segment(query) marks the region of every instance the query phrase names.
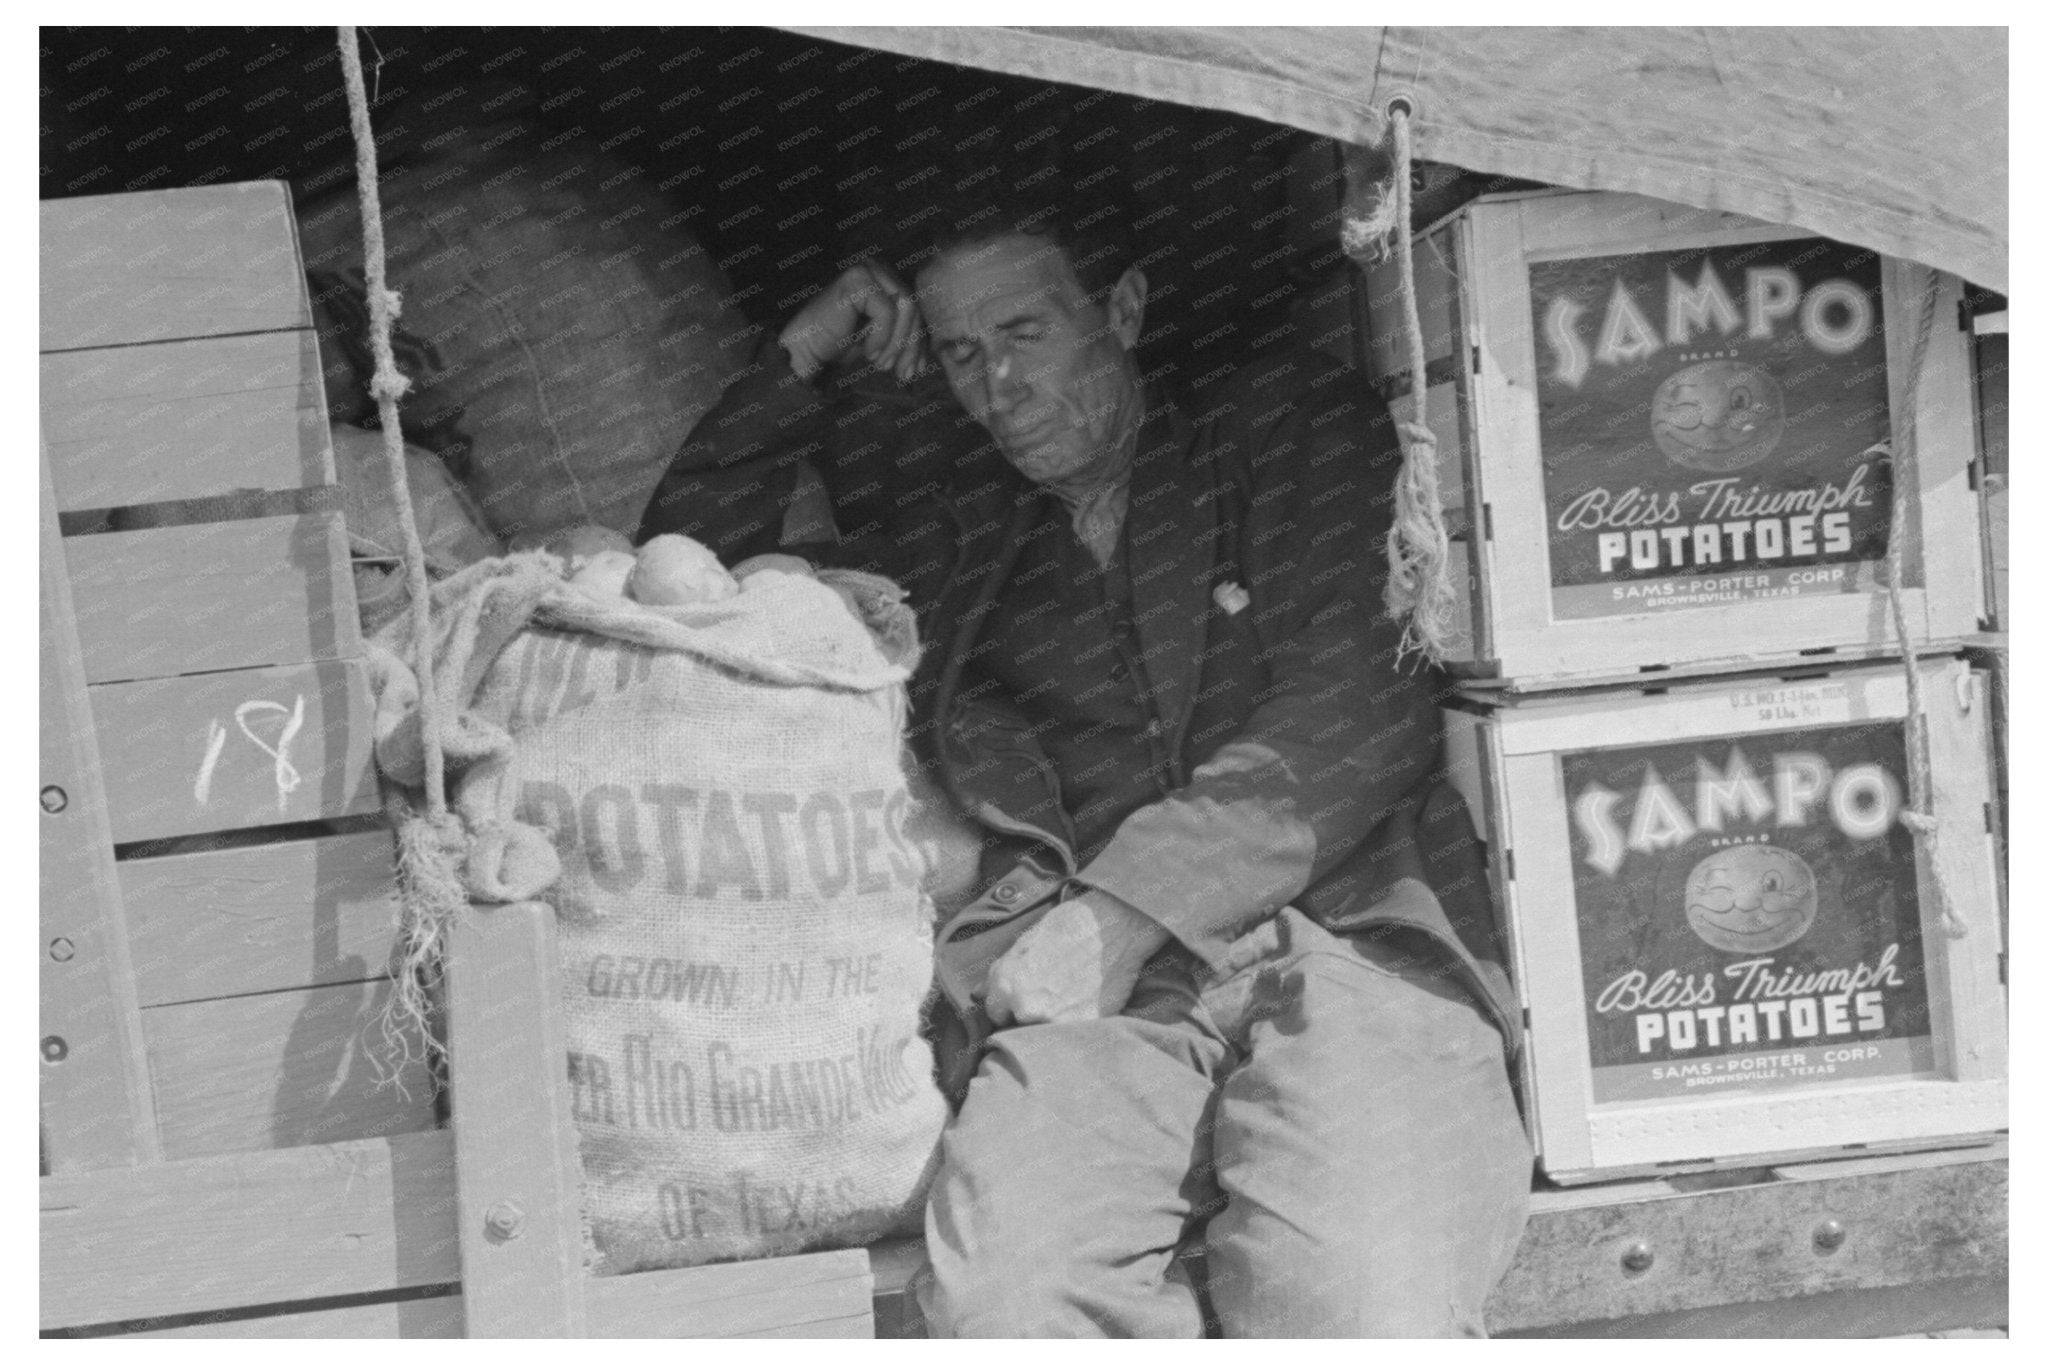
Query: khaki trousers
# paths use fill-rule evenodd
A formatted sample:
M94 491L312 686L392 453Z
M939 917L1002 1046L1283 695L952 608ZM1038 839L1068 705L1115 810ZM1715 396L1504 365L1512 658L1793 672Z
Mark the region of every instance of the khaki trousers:
M1336 937L1290 906L1245 937L1213 977L1177 946L1153 960L1125 1013L1112 1019L1018 1027L997 1033L946 1136L926 1219L928 1262L917 1292L931 1336L1197 1338L1207 1325L1227 1337L1483 1337L1483 1302L1510 1262L1527 1218L1532 1156L1510 1089L1499 1033L1418 936Z

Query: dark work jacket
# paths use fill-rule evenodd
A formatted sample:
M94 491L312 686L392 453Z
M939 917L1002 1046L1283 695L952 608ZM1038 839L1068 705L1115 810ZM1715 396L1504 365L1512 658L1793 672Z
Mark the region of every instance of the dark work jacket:
M1484 858L1468 809L1441 774L1440 675L1397 663L1398 628L1383 608L1384 542L1400 455L1389 414L1357 373L1295 356L1241 374L1197 409L1149 397L1123 533L1137 633L1173 792L1132 812L1084 867L1064 831L1017 819L1018 793L1058 784L1027 711L999 694L962 688L965 663L999 644L980 633L1041 510L1040 495L994 453L936 385L901 392L888 385L817 390L797 379L771 340L696 429L650 501L640 538L680 530L732 558L777 549L783 508L797 493L799 460L817 469L850 536L806 553L893 576L908 589L927 648L913 687L913 743L958 807L989 834L984 893L941 929L940 978L957 1009L975 1014L969 991L1033 909L1088 886L1107 891L1152 918L1208 965L1220 963L1240 934L1290 902L1336 933L1414 930L1440 945L1447 972L1481 1003L1515 1053L1521 1040Z

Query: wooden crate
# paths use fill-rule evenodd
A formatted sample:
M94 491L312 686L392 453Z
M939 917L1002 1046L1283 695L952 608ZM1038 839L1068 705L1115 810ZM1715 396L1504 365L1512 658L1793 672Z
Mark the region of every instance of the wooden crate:
M586 1278L551 915L544 904L500 907L451 935L446 1010L454 1063L454 1132L440 1131L430 1082L416 1061L383 1085L369 1051L397 947L397 886L370 760L370 699L312 334L285 187L273 184L51 202L43 205L42 713L41 1326L55 1335L272 1336L871 1336L872 1278L864 1252L842 1251L607 1280Z
M1891 502L1888 442L1907 403L1910 336L1924 285L1938 289L1935 325L1913 400L1916 457L1904 543L1907 619L1916 648L1978 631L1984 610L1978 510L1969 477L1972 444L1967 338L1955 328L1960 283L1910 263L1734 216L1620 194L1532 192L1480 197L1417 238L1416 282L1427 357L1428 404L1460 583L1458 673L1516 691L1628 679L1647 672L1717 672L1820 654L1848 658L1900 653L1882 594ZM1368 373L1404 416L1413 411L1394 262L1367 271Z
M369 751L369 694L314 343L286 189L273 183L45 202L41 209L42 647L43 805L41 1150L45 1204L43 1321L54 1327L295 1297L411 1291L454 1275L445 1234L395 1247L403 1227L425 1232L436 1216L420 1188L408 1213L380 1230L361 1221L379 1171L415 1170L437 1121L431 1083L416 1061L384 1085L369 1049L397 934L392 836L381 827ZM224 1201L273 1221L284 1206L340 1224L287 1250L267 1246ZM357 1176L327 1191L325 1172Z
M1524 1073L1543 1170L1563 1183L1649 1170L1742 1164L1828 1148L1909 1146L1982 1137L2006 1127L2005 989L1990 826L1989 696L1984 677L1956 658L1923 660L1942 883L1969 931L1952 940L1935 920L1934 869L1898 815L1906 789L1904 669L1895 664L1848 666L1791 678L1767 674L1635 689L1469 703L1448 713L1452 771L1482 820L1509 916L1514 965L1530 1035Z

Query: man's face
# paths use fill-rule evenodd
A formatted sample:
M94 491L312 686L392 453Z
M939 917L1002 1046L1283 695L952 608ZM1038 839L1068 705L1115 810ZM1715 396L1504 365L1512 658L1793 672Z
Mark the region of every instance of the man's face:
M1015 234L952 249L924 268L917 277L917 295L931 344L958 402L991 435L1003 455L1028 478L1039 484L1073 479L1104 458L1123 427L1139 410L1139 383L1129 349L1135 343L1142 307L1142 278L1131 272L1106 306L1089 302L1063 251L1046 238Z

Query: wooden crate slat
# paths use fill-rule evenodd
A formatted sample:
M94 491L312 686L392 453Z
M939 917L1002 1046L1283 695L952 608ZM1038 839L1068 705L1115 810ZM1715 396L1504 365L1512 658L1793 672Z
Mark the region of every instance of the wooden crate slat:
M40 460L39 783L43 793L39 830L39 1029L43 1059L38 1067L43 1165L53 1171L125 1166L159 1158L121 890L113 864L106 792L73 619L65 546L59 537L48 460Z
M588 1285L590 1335L609 1338L654 1336L725 1337L813 1333L787 1329L842 1324L849 1318L867 1319L868 1329L857 1333L819 1330L816 1335L870 1335L874 1280L865 1250L855 1249L591 1279Z
M1500 1333L1733 1304L1750 1304L1763 1313L1771 1303L1829 1292L2006 1274L2007 1170L2005 1161L1984 1161L1844 1179L1757 1184L1648 1202L1584 1207L1533 1217L1512 1267L1488 1301L1488 1329ZM1841 1222L1847 1238L1832 1252L1816 1247L1813 1232L1830 1218ZM1638 1241L1653 1253L1650 1268L1638 1274L1624 1270L1621 1255Z
M2002 1136L1984 1146L1876 1155L1847 1156L1777 1165L1771 1168L1772 1178L1785 1181L1838 1179L1874 1174L1884 1174L2009 1159L2009 1138Z
M730 1334L733 1338L754 1339L873 1339L874 1318L871 1310L822 1321L789 1322L758 1330Z
M376 832L127 860L117 865L128 919L138 999L145 1006L363 980L382 975L393 958L398 937L393 838L388 832Z
M461 1298L459 1293L434 1297L265 1316L122 1334L126 1336L157 1338L380 1339L448 1339L462 1336Z
M404 1092L379 1082L371 1049L378 1045L377 1019L393 987L385 980L149 1008L142 1015L163 1150L168 1159L186 1159L228 1152L348 1141L431 1129L435 1122L432 1089L423 1064L403 1067Z
M2007 1321L2009 1314L2009 1279L2003 1276L1889 1285L1879 1289L1829 1291L1765 1303L1729 1302L1669 1313L1638 1315L1594 1322L1576 1321L1533 1330L1497 1332L1501 1337L1596 1339L1802 1338L1861 1339L1948 1334L1945 1329L1970 1329ZM1988 1335L2002 1338L2006 1333L1993 1329Z
M52 351L311 326L311 318L287 187L279 181L49 200L40 204L40 350Z
M2007 630L2009 610L2009 335L2000 333L1978 335L1974 340L1978 435L1981 458L1979 476L1984 512L1987 570L1990 579L1989 618L1993 629Z
M286 489L324 485L334 480L316 334L305 330L198 339L50 354L40 358L40 408L61 511L217 496L238 489Z
M390 1139L243 1154L41 1179L40 1326L48 1329L454 1282L458 1278L452 1138L444 1131Z
M449 934L447 982L451 1074L462 1078L453 1091L467 1335L473 1337L578 1337L588 1334L581 1168L567 1085L567 1051L553 913L544 902L492 907L454 925ZM518 1222L508 1235L506 1219Z
M366 664L357 659L94 686L87 689L101 744L113 838L119 842L337 817L374 811L379 804L370 751L372 707Z
M345 526L340 513L322 512L299 516L267 517L76 537L67 544L80 642L89 682L99 683L351 657L362 647Z

